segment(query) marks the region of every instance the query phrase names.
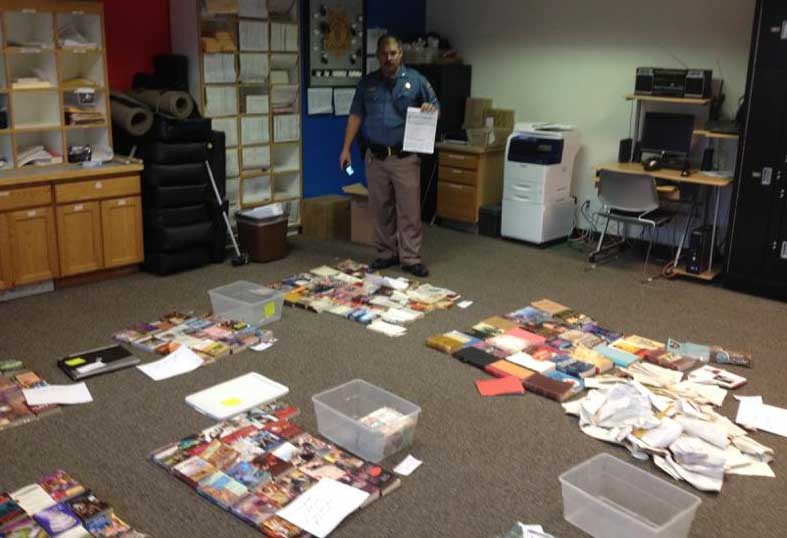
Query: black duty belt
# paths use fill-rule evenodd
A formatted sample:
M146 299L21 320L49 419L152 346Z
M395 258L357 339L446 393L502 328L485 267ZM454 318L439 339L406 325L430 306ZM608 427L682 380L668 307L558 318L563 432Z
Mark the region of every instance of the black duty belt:
M378 145L370 142L368 146L369 149L375 157L381 160L394 156L400 158L405 158L413 153L403 151L401 146L390 146Z

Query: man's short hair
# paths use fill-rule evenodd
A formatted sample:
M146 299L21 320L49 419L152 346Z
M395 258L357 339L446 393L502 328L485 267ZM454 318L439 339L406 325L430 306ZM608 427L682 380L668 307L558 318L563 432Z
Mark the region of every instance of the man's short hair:
M391 42L396 44L401 51L402 47L402 43L400 39L396 36L392 34L385 34L378 38L377 45L377 51L381 50L386 43L391 43Z

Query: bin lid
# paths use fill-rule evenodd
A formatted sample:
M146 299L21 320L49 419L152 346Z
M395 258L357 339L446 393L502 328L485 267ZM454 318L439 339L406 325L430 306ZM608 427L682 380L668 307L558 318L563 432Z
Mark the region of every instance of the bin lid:
M279 219L288 217L288 213L284 208L283 204L279 203L275 203L248 210L236 212L236 218L249 221L278 221Z
M249 281L236 281L236 282L210 290L210 293L223 296L241 302L248 304L256 304L266 301L271 297L280 294L280 292Z

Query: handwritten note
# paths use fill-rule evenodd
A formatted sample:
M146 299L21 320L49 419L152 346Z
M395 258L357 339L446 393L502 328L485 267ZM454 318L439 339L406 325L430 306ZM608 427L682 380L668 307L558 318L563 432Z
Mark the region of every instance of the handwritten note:
M350 514L359 508L366 500L369 495L368 493L331 479L323 478L314 486L277 513L277 515L306 531L320 538L324 538L331 532Z

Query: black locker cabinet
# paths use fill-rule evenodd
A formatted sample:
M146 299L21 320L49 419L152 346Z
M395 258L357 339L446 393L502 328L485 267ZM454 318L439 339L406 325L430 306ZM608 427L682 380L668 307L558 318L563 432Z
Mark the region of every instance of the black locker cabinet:
M747 101L739 150L735 184L732 200L731 223L727 262L728 281L732 283L787 291L787 206L785 202L787 187L787 3L782 0L759 0L756 7L746 91Z
M432 85L440 102L440 116L437 129L437 139L441 140L443 133L461 130L464 122L464 112L466 99L470 97L472 70L471 65L459 64L418 64L410 65L425 77ZM421 178L422 220L430 222L436 212L437 190L437 153L433 155L421 155Z

